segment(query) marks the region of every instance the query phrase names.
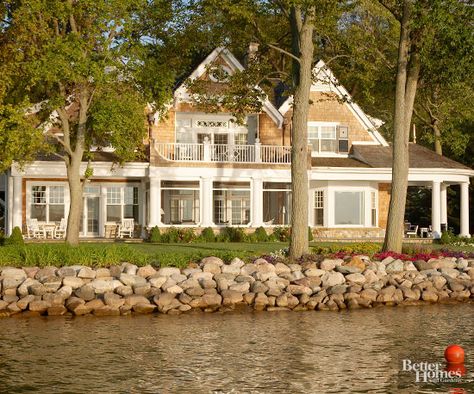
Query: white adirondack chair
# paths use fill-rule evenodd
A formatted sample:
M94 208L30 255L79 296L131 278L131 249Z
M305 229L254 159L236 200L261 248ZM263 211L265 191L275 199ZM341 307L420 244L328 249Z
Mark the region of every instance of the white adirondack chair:
M54 238L58 239L62 239L65 238L66 235L67 223L65 218L62 218L59 225L55 227L54 232Z
M134 232L134 219L128 219L130 218L126 219L122 219L121 223L119 225L118 230L118 234L117 234L119 238L123 238L124 236L128 236L132 239Z
M35 217L31 219L27 219L27 237L30 238L46 238L44 229L40 228L38 221Z

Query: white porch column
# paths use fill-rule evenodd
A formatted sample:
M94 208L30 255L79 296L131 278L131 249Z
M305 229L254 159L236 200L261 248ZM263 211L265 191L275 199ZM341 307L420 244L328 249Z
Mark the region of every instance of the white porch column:
M252 212L252 227L258 227L263 226L263 180L258 178L254 178L252 182L252 208L251 206Z
M465 182L460 184L461 193L460 226L460 236L466 237L470 237L469 228L469 182Z
M448 225L447 206L447 186L445 183L441 183L440 194L440 223L446 225L446 229L448 229Z
M17 227L22 228L22 177L18 176L13 176L13 200L12 223L12 228Z
M160 178L156 177L150 177L149 206L150 216L149 214L150 221L148 224L149 228L156 226L161 226L161 197L160 182Z
M441 237L441 228L440 224L441 214L440 210L441 206L440 199L440 181L432 181L432 210L431 214L432 218L432 222L433 238L437 239Z
M99 206L100 204L99 213L99 237L106 237L105 224L106 226L107 218L107 188L104 184L100 184L99 189Z
M212 182L212 178L201 178L201 204L202 208L201 213L201 227L213 227L213 217L212 213L213 211Z
M142 227L141 233L141 237L144 238L146 237L146 233L145 228L147 224L146 203L146 183L144 179L142 179L140 185L139 202L140 200L139 211L139 215Z

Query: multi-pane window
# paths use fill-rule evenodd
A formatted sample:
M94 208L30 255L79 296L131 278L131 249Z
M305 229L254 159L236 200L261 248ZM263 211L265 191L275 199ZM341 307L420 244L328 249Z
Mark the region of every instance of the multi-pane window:
M263 220L266 225L288 225L291 217L291 183L265 182L263 184Z
M373 191L371 193L371 223L372 227L377 227L377 204L376 193L377 192Z
M333 124L327 124L315 122L308 122L308 142L312 147L312 151L318 153L347 153L348 145L348 126L341 126Z
M324 191L322 190L316 190L314 193L314 222L315 226L324 226Z
M107 207L107 222L119 222L125 218L132 218L137 222L139 222L139 212L138 191L138 187L134 186L130 186L107 186L107 193L106 203Z
M64 204L64 186L32 186L31 191L30 218L34 218L39 221L50 222L57 222L64 218L65 205Z
M250 184L245 182L214 182L213 189L213 197L214 223L224 225L247 225L250 221Z
M200 220L200 201L199 182L162 181L161 186L161 199L162 219L164 224L198 224Z

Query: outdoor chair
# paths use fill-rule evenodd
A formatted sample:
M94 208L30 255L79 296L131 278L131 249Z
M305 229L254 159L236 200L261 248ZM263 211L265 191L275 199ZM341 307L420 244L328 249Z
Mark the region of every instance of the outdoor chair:
M45 238L45 233L44 229L41 229L39 225L38 220L35 218L31 219L27 219L26 223L27 231L27 237L30 238Z
M123 219L121 223L119 224L118 229L118 234L117 234L119 238L123 238L124 236L128 236L132 239L134 232L134 219Z
M62 218L59 225L56 226L54 230L54 234L53 235L55 239L60 239L65 238L66 234L66 229L67 225L66 220L65 218Z
M408 237L415 236L416 238L418 231L418 225L410 225L410 227L408 231L406 231L406 236Z

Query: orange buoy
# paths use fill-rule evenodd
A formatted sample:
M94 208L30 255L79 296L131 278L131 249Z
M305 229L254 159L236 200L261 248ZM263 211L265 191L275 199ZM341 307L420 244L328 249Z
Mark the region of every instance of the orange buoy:
M453 373L460 377L465 376L467 371L465 366L463 363L459 364L453 364L451 363L446 365L445 371Z
M462 347L458 345L451 345L446 348L446 349L444 353L444 356L448 364L460 364L464 362L464 358L465 356L464 351Z

